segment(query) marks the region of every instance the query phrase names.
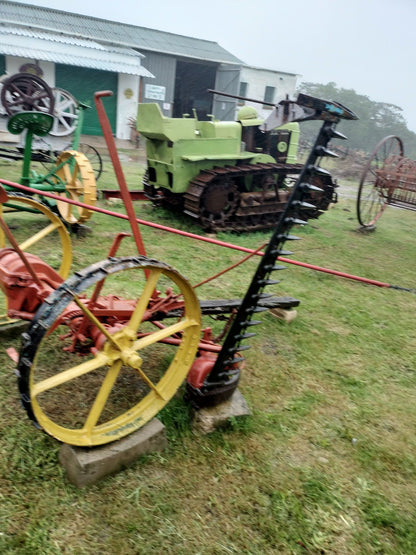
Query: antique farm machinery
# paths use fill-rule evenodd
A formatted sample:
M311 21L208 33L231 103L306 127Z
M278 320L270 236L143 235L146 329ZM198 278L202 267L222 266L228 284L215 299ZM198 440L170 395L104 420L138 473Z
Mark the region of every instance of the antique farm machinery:
M187 377L186 398L197 408L217 404L230 397L237 387L244 358L243 353L250 346L243 344L255 334L251 331L259 322L252 317L267 308L273 297L263 291L267 286L277 283L270 275L282 269L276 258L291 254L284 250L284 242L298 239L289 233L293 226L307 224L304 215L315 209L310 202L311 195L320 192L315 184L316 177L329 175L319 165L322 158L333 154L327 147L332 138L346 138L335 130L340 118L357 119L353 113L338 103L301 95L294 101L284 101L276 106L272 118L282 123L314 119L323 121L315 143L276 225L244 298L236 303L225 326L222 343L214 337L210 328L201 329L201 311L230 313L227 301L199 302L189 281L170 266L146 256L140 232L112 139L111 130L100 98L112 93L96 93L96 106L114 165L138 254L127 256L116 256L125 233L116 236L106 260L96 263L66 279L39 257L28 252L25 245L19 245L4 220L0 217L0 230L11 246L0 249L0 285L9 301L9 316L30 320L30 327L22 335L22 343L17 366L18 383L23 405L31 419L48 433L61 441L76 445L99 445L118 439L141 427L161 410L177 391L183 380ZM0 201L7 202L9 194L2 189ZM16 183L16 188L27 192L35 190ZM80 205L79 201L66 199L67 204ZM54 193L44 193L51 199ZM96 206L91 210L104 211ZM113 216L127 217L113 212Z
M37 112L53 115L52 124L45 134L61 138L73 134L71 143L62 143L58 149L56 143L54 147L43 140L44 134L31 133L36 137L36 146L31 143L30 154L30 160L40 162L49 170L64 151L74 150L86 155L94 171L95 179L98 180L102 172L102 159L96 148L80 141L84 116L84 112L89 106L76 100L69 92L59 88L52 88L38 76L27 73L17 73L3 80L1 84L1 106L6 116L10 118L23 112ZM18 145L12 148L6 146L0 147L0 157L15 160L28 160L27 141L24 146Z
M273 228L277 219L282 212L290 195L292 188L302 169L302 165L296 163L296 156L299 132L298 124L294 122L279 125L277 119L274 126L262 126L253 107L245 106L240 110L237 121L198 121L195 111L194 117L170 118L163 116L158 104L154 103L139 104L137 120L137 131L146 138L147 170L144 180L144 191L147 197L153 201L182 211L193 218L207 231L229 230L244 231ZM335 184L329 175L314 175L314 183L321 191L314 194L313 204L317 207L308 211L308 218L318 217L331 203L336 201Z
M47 83L38 76L30 73L21 72L1 79L1 91L0 95L1 105L6 114L10 116L16 113L24 111L38 111L45 113L53 114L55 103L54 96L52 90Z
M85 155L74 150L63 151L56 160L55 165L44 173L38 173L31 170L32 152L32 143L34 135L43 136L47 134L53 124L53 115L36 111L31 112L19 112L10 117L7 127L10 133L18 135L25 131L25 144L22 171L20 181L21 185L29 185L37 190L37 194L42 197L43 192L54 191L62 199L67 198L82 199L90 205L94 205L96 198L96 183L93 170ZM92 214L91 210L81 208L77 211L72 210L72 206L57 199L53 204L63 220L72 225L82 223L89 219ZM6 202L5 206L16 210L16 205Z
M416 211L416 162L405 157L403 144L400 138L392 135L384 138L376 146L367 162L362 174L359 186L357 200L357 215L359 223L365 228L373 228L385 209L389 205Z

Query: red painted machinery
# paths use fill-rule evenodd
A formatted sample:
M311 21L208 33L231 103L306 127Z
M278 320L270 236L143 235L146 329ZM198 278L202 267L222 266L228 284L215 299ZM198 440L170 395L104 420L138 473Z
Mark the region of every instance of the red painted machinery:
M334 155L327 147L332 138L346 138L334 129L341 118L356 119L354 114L339 104L302 95L295 101L285 101L276 106L272 116L273 124L310 119L322 120L322 126L312 150L266 248L244 298L236 301L199 301L190 282L168 265L147 257L101 99L111 93L96 93L96 106L118 180L127 216L112 212L113 216L128 218L139 254L121 257L116 255L125 233L116 236L106 260L94 264L66 279L68 267L53 269L42 257L29 252L37 241L16 241L4 218L0 216L0 285L7 299L9 317L30 320L30 327L23 333L20 354L16 356L18 382L22 403L30 418L40 427L59 440L74 445L99 445L118 439L141 427L159 412L175 394L186 377L186 398L196 408L217 404L230 397L238 385L247 340L255 334L250 330L261 321L252 319L254 315L273 306L281 306L285 301L264 292L266 286L279 283L270 276L283 268L276 259L292 253L283 250L284 243L297 238L290 234L292 226L307 224L302 215L312 209L310 200L317 188L314 184L314 176L328 173L318 165L322 157ZM209 314L232 314L216 339L211 328L201 329L201 312ZM66 231L51 215L50 224L38 232L38 238L47 236L51 229L59 229L61 244L66 245ZM108 213L104 210L67 199L69 204ZM34 192L30 187L0 181L24 192ZM10 200L10 194L2 190L0 196L1 203ZM54 198L54 193L45 193L47 197Z
M402 140L394 135L386 137L379 142L373 151L364 168L360 181L357 198L357 217L361 226L365 228L373 228L388 205L411 210L416 210L416 162L405 157Z

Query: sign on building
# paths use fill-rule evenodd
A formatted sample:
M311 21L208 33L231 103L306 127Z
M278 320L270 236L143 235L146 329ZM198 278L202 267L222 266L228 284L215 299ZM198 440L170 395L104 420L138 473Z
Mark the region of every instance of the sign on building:
M165 86L161 86L150 84L146 84L145 87L145 98L155 100L164 101L165 99L166 91L166 87Z

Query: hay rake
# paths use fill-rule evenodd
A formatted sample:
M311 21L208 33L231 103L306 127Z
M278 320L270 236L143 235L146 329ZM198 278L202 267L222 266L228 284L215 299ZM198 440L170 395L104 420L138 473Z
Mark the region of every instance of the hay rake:
M360 181L357 198L357 217L360 225L366 228L373 228L385 210L388 205L411 210L416 210L416 162L404 157L404 150L402 141L399 137L391 135L384 138L377 144L365 166Z
M116 440L138 429L158 413L174 395L187 376L187 399L197 408L217 404L229 398L237 387L244 358L242 353L250 346L242 344L255 334L247 330L260 323L252 317L273 305L273 296L263 292L266 287L278 282L269 276L283 268L275 262L277 257L291 254L283 249L284 242L297 239L289 233L292 226L307 224L301 213L311 209L310 199L318 188L313 183L314 176L327 172L318 166L322 157L334 155L327 147L332 138L346 138L334 129L341 118L357 119L351 111L337 103L300 95L296 102L284 101L275 107L273 118L283 122L322 119L322 126L312 150L278 222L245 296L232 311L223 343L214 340L210 328L201 329L201 313L207 305L199 301L190 282L170 266L146 256L126 184L124 180L101 99L110 92L96 93L96 106L116 172L138 254L119 258L117 251L126 233L120 234L115 238L106 260L92 265L66 280L38 256L27 252L15 239L2 217L0 227L11 246L0 250L0 285L9 301L9 316L31 320L29 328L22 336L22 345L17 360L18 385L23 405L31 419L53 437L70 444L92 446ZM230 312L230 302L222 310L221 301L215 301L216 311ZM2 190L0 201L7 201L8 193ZM128 293L134 288L133 298L122 294L123 290ZM28 190L25 186L14 185L17 189ZM68 199L68 204L83 204Z

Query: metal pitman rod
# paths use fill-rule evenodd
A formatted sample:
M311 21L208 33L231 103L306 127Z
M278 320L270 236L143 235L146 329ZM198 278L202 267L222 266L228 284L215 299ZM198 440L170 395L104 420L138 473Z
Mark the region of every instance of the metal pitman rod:
M254 99L246 97L223 92L211 89L208 89L208 92L213 94L217 94L223 96L241 100L253 102L258 103L260 104L274 107L275 105L274 103L266 102L258 99Z
M357 120L357 116L350 110L338 102L324 100L301 93L298 96L296 100L285 99L276 104L223 92L210 89L207 92L233 98L258 103L264 105L273 106L274 110L260 127L261 131L269 131L287 123L314 120L321 120L335 123L342 119ZM344 139L347 137L336 131L336 138Z

